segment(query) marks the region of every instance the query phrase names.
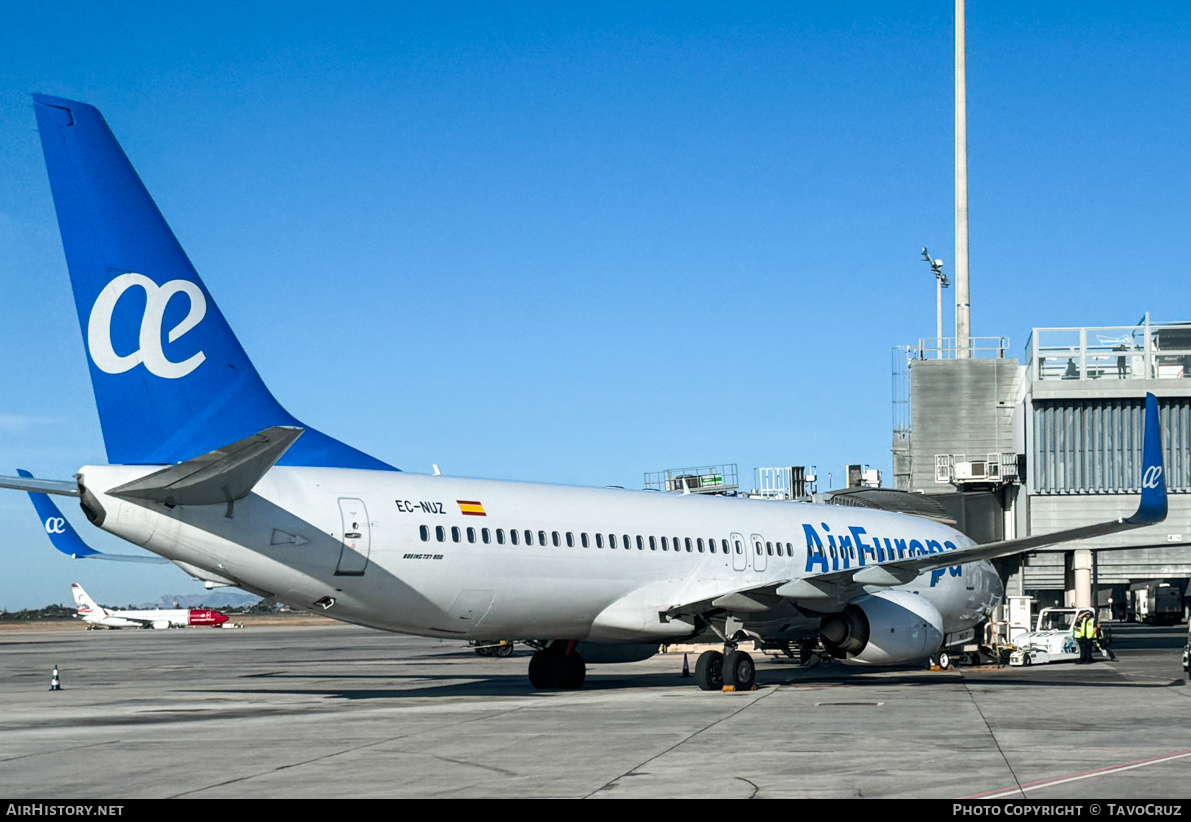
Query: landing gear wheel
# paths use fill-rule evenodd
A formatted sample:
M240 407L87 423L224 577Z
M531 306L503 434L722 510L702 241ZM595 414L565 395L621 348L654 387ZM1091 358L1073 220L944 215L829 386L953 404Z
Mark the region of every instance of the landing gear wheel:
M732 687L738 691L752 690L755 680L755 665L750 655L742 651L731 651L724 657L723 668L723 683L725 687Z
M530 682L533 687L540 690L562 689L567 690L576 690L581 688L585 680L586 666L582 656L576 652L568 654L562 651L551 648L538 651L531 657L528 673Z
M701 690L708 691L714 690L718 691L722 690L724 682L723 674L724 656L718 651L706 651L698 657L695 673L696 683Z
M938 656L938 664L940 668L945 670L951 668L951 660L949 654L946 652L940 652Z
M532 655L529 665L528 675L531 685L538 690L549 690L557 687L557 666L553 663L556 655L547 650L539 650Z
M581 688L585 680L585 662L580 654L574 652L558 658L558 687L564 690L577 690Z
M514 644L511 642L503 642L491 650L491 655L500 658L506 658L512 655L514 650Z

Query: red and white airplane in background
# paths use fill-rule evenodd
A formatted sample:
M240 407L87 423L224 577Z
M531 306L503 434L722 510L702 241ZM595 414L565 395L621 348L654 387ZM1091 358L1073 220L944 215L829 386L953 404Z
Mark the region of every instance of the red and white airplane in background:
M227 616L213 609L162 609L113 611L98 605L78 583L72 583L72 593L78 609L77 615L91 626L113 628L142 628L165 629L177 627L203 626L218 627L229 620Z

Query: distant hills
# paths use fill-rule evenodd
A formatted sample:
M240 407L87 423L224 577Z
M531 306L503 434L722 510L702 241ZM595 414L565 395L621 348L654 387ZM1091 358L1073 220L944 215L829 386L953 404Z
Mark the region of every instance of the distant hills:
M200 594L163 596L154 602L150 602L136 607L141 608L160 608L164 609L181 608L199 608L230 609L250 607L262 601L261 597L238 590L230 589L216 589Z

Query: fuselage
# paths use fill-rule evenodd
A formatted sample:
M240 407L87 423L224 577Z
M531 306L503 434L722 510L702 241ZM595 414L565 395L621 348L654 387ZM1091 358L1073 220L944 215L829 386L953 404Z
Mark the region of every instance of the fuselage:
M326 616L383 629L426 636L473 638L566 638L599 642L665 641L693 635L691 623L660 616L666 609L732 591L890 561L922 553L954 552L956 565L923 574L899 589L925 597L942 616L947 635L975 626L1001 600L1001 582L988 562L961 564L971 540L944 524L913 516L856 508L418 475L390 471L274 467L247 497L228 505L168 506L117 499L102 492L157 469L147 466L87 466L80 471L102 528L167 558L188 563L299 608L325 610Z

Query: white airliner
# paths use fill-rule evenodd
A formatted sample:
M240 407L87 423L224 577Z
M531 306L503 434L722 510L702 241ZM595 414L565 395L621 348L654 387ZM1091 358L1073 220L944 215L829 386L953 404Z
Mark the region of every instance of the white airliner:
M72 583L72 592L77 608L77 615L90 625L109 628L143 628L162 629L201 626L216 627L229 620L226 615L212 609L193 609L111 610L98 605L78 583Z
M99 113L82 103L37 95L35 108L109 461L80 469L73 483L5 477L4 487L76 496L92 524L173 561L244 589L345 621L410 634L476 640L516 639L536 647L528 675L535 688L579 688L589 662L645 658L662 642L705 640L724 644L699 658L695 678L702 689L752 687L754 660L736 646L748 639L783 644L818 637L829 652L847 663L885 665L923 660L969 635L1003 597L1002 584L988 559L1162 521L1167 511L1155 398L1148 397L1139 511L1132 517L1050 535L979 546L957 530L921 517L863 509L406 474L297 421L273 399Z

